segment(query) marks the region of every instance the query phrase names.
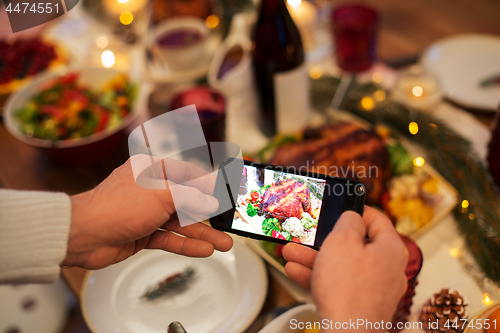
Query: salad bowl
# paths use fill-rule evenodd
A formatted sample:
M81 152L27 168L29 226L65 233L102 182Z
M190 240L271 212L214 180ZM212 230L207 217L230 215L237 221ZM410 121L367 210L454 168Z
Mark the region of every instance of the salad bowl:
M105 126L79 137L57 138L50 139L33 136L33 131L22 131L26 126L20 118L19 113L28 106L42 92L53 82L60 80L59 84L64 87L63 79L70 73L77 73L78 85L84 86L91 91L102 91L112 81L124 73L111 68L89 67L83 67L75 69L64 68L56 71L45 72L36 76L29 85L8 97L3 113L4 124L9 133L19 140L27 144L38 148L57 161L70 166L82 166L95 164L101 162L112 154L112 153L125 138L127 129L134 122L145 107L144 95L140 90L144 88L133 82L135 92L130 100L130 112L119 119L115 119L113 126Z

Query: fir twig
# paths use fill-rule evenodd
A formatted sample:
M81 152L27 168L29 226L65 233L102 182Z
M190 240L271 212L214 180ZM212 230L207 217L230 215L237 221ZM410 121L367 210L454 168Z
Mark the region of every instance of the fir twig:
M155 285L148 288L142 297L148 300L153 300L171 293L177 292L181 292L185 290L190 282L194 279L195 275L195 270L191 267L187 267L183 272L177 273L173 275L166 278Z

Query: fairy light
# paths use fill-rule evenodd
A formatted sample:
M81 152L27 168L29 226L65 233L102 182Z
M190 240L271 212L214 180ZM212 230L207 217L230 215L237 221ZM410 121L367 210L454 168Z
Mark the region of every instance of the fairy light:
M420 167L424 165L425 163L425 161L423 157L417 157L413 160L413 164L418 167Z
M217 27L220 23L220 19L217 15L211 14L213 15L209 15L205 20L205 24L208 28L213 29Z
M482 301L484 305L488 305L487 306L492 304L493 302L490 297L488 293L486 293L483 295L483 299Z
M456 248L450 248L449 251L450 256L458 258L459 256L460 258L460 250Z
M383 90L376 90L374 93L374 97L377 101L381 102L386 99L387 95L385 91Z
M461 205L462 205L463 208L467 208L469 207L469 203L468 200L463 200Z
M381 83L383 80L383 74L380 72L374 72L372 76L372 80L376 83Z
M374 101L371 97L366 96L361 99L361 105L363 109L367 111L371 111L375 106L375 102Z
M102 65L106 68L111 68L115 63L115 57L112 51L108 50L107 50L102 53L101 58Z
M475 218L475 214L471 213L469 216L470 221L471 220L474 220Z
M133 22L134 17L133 19L133 14L129 12L122 12L120 15L120 22L124 25L128 25Z
M418 97L422 96L423 92L423 88L420 86L415 86L412 88L412 92L414 96Z
M418 124L415 122L411 122L409 125L409 132L413 135L417 134L419 130Z
M315 80L319 79L322 75L322 71L318 67L314 67L310 69L309 74L310 77Z

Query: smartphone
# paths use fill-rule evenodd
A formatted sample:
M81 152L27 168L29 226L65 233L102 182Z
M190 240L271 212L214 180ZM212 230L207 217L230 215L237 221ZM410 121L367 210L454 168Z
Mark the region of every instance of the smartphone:
M230 208L216 213L209 219L211 226L216 229L259 240L263 240L285 244L292 241L318 249L331 231L342 213L349 210L357 212L362 215L365 197L365 187L361 182L311 172L301 169L277 166L245 160L241 160L234 164L235 158L223 160L218 170L214 196L218 198L229 196Z

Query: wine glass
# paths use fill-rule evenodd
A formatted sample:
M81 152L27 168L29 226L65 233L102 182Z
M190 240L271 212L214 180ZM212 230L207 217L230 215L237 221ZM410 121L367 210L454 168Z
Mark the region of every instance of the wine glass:
M337 64L344 72L338 87L332 100L331 107L335 109L339 108L350 85L354 76L358 73L368 70L372 65L376 57L376 36L378 16L375 10L364 5L343 5L332 10L332 28L336 50L335 55Z

